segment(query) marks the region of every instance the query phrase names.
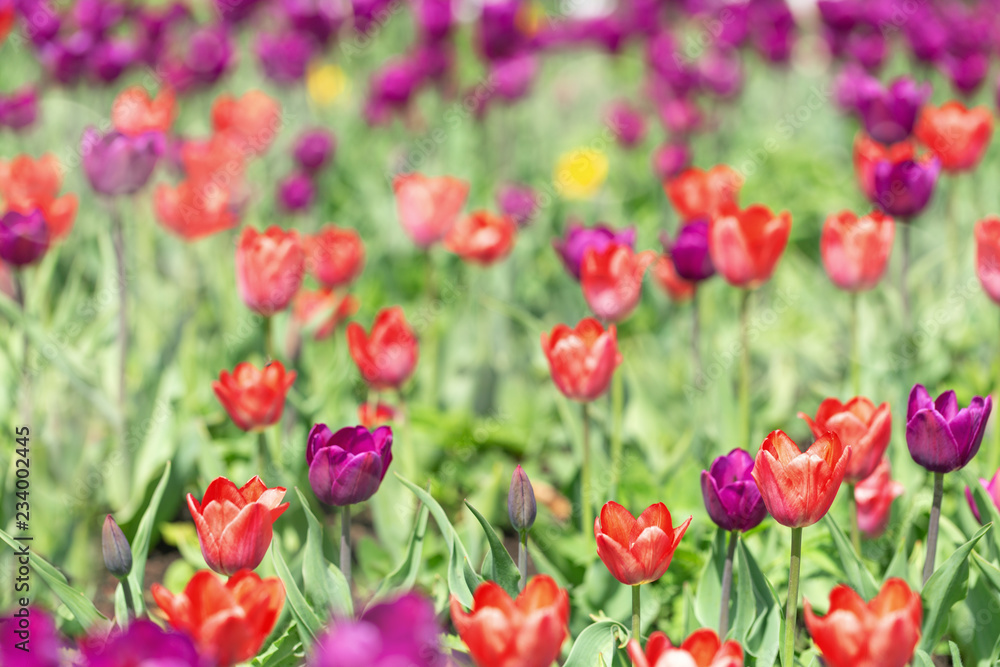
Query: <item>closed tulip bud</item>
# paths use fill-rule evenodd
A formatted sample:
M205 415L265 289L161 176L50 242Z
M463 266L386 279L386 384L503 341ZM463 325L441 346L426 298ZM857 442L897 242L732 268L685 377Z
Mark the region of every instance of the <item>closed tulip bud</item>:
M701 472L701 484L704 502L709 515L713 522L725 531L747 531L759 525L767 515L767 510L752 475L754 460L746 451L738 448L725 455L715 459L709 469Z
M992 408L992 397L973 397L968 407L959 410L955 393L952 389L943 393L932 401L924 385L916 384L911 391L908 404L906 434L907 444L914 461L931 472L948 473L965 467L979 451L988 419Z
M28 85L8 95L0 95L0 126L5 126L17 131L23 130L34 124L38 115L38 93L35 87Z
M346 330L349 351L363 378L369 385L376 389L400 388L414 372L419 357L419 345L415 334L406 320L401 308L396 306L382 310L377 314L372 326L370 334L366 333L361 325L355 322L349 323Z
M533 488L527 475L519 464L513 474L508 495L508 514L512 525L520 534L529 531L535 521L537 513L537 507Z
M989 144L993 129L993 114L985 107L968 109L959 101L950 101L938 108L929 105L924 108L916 129L916 135L939 159L944 170L950 172L959 172L975 168L981 160Z
M988 496L996 508L1000 511L1000 471L999 469L989 481L980 477L979 482L986 491ZM983 523L981 512L975 501L972 490L967 487L965 491L966 497L972 511L978 522Z
M904 667L910 662L920 638L923 613L921 597L902 579L893 578L886 581L878 595L867 603L854 591L845 585L836 586L831 593L828 614L823 617L815 616L807 599L804 603L806 628L822 655L824 663L830 667Z
M815 419L801 412L797 415L806 421L815 437L820 438L828 432L836 433L842 445L851 448L851 456L845 475L846 482L856 483L870 476L881 461L891 439L891 411L888 403L883 403L877 407L866 397L854 397L845 404L834 398L825 399L818 408Z
M905 491L903 485L897 481L891 479L891 468L888 458L883 458L872 474L857 484L854 490L854 494L857 507L858 527L867 538L872 539L879 537L884 533L889 521L893 501Z
M985 292L995 303L1000 304L1000 218L990 217L978 222L975 227L976 253L976 273Z
M241 298L248 307L263 316L268 317L286 308L301 285L305 269L305 254L297 232L293 230L287 232L276 226L269 227L263 235L249 225L242 232L236 252L236 267L237 285Z
M341 507L359 503L369 499L379 488L392 460L392 430L385 425L370 431L363 426L345 427L333 433L325 424L315 424L309 432L306 457L309 468L309 482L317 498L325 504Z
M778 523L791 528L799 528L815 524L829 511L843 480L851 454L851 447L844 446L837 435L831 432L814 442L805 453L782 431L776 430L766 438L756 456L752 474L768 511Z
M288 30L274 34L265 32L259 33L254 46L254 50L265 76L279 86L289 86L304 79L310 59L314 56L314 43L308 35L292 30Z
M336 146L336 142L333 136L329 131L322 129L314 129L305 132L299 136L294 146L293 153L294 159L301 168L311 173L318 171L322 168L332 159Z
M156 131L131 137L114 130L102 136L94 127L88 127L83 134L81 149L84 169L92 188L99 194L110 196L133 194L138 191L148 182L159 158L166 150L165 137Z
M602 320L619 322L627 318L637 306L641 293L643 277L648 266L656 260L656 253L650 251L634 252L629 246L612 243L600 251L588 248L581 265L581 284L586 301L593 312Z
M788 241L792 222L790 214L786 211L776 215L763 205L754 205L742 210L730 205L710 222L709 248L712 261L716 269L731 285L747 289L754 289L769 280Z
M456 222L468 196L469 186L467 182L450 176L428 177L418 173L397 176L393 182L397 211L404 230L420 248L425 248L442 239Z
M302 172L294 172L279 182L278 187L278 199L281 206L286 212L297 212L309 209L315 198L315 187L309 174Z
M885 271L892 248L895 224L892 218L877 210L860 217L849 211L843 211L827 218L823 226L820 243L820 248L822 263L832 282L839 288L850 291L858 291L870 289L877 285Z
M119 579L123 579L128 576L132 569L133 560L129 542L110 513L105 519L102 530L102 549L105 566L112 575Z
M517 231L517 227L513 219L505 215L498 215L485 211L475 211L459 220L449 231L444 240L445 248L471 263L487 266L502 260L509 254L513 247Z
M217 381L213 382L212 387L218 399L232 419L236 426L245 431L258 430L277 423L281 418L287 393L296 378L295 371L286 371L282 363L275 361L260 370L248 362L243 362L237 365L231 374L223 369Z
M18 267L29 265L41 259L48 249L50 241L50 233L41 212L36 209L27 214L23 214L16 211L9 211L0 218L0 259L9 264Z
M605 225L600 224L590 228L586 228L576 222L570 222L564 237L553 241L553 247L559 254L567 271L574 277L579 280L581 275L581 265L588 250L592 248L599 252L604 250L612 244L624 245L634 249L636 237L636 228L630 227L620 230L615 230Z
M706 171L696 168L689 168L664 184L664 188L672 204L683 222L687 222L698 219L711 219L719 215L723 209L737 205L739 193L744 180L740 174L727 165L717 165Z
M558 324L550 333L542 332L541 345L549 363L553 382L568 399L584 402L593 401L607 390L616 367L621 363L622 357L618 350L615 325L610 325L607 330L594 318L585 318L573 329L564 324Z
M693 632L679 647L674 647L665 633L657 631L649 635L644 651L638 641L635 637L628 642L627 651L633 662L633 667L744 667L744 652L736 640L722 642L715 631L707 628Z
M663 503L657 503L649 507L637 518L617 502L611 501L605 504L595 522L594 528L598 554L612 575L623 584L634 586L655 581L661 578L669 567L672 557L691 521L691 516L677 527L673 525L670 512Z
M931 94L931 84L919 84L909 77L899 77L887 88L874 79L869 79L857 94L857 107L868 135L886 146L907 139L912 132L922 106Z
M940 161L935 157L925 157L915 160L909 159L893 162L884 159L875 165L873 177L874 193L873 202L888 214L899 218L910 219L922 212L929 202L933 194L940 170Z

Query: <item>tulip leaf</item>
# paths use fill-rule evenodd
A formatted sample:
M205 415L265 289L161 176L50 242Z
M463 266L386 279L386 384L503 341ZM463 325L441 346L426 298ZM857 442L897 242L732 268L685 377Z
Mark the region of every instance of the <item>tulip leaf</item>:
M968 590L969 564L970 554L978 541L993 527L991 523L982 528L967 542L956 549L943 565L938 568L923 587L922 596L925 613L921 640L919 646L928 651L932 650L946 630L950 611L953 605L965 598Z
M979 510L982 521L986 523L991 523L996 526L1000 526L1000 513L989 494L976 477L967 470L963 470L962 474ZM1000 532L994 530L991 534L990 545L994 559L1000 559Z
M721 608L721 585L726 555L726 540L727 532L719 527L714 538L711 552L703 568L697 585L695 610L701 627L717 627Z
M757 615L758 603L753 585L753 581L748 560L749 556L741 539L737 546L738 550L737 567L735 615L727 637L734 638L740 643L744 643L747 635Z
M353 617L353 603L349 585L340 569L325 559L323 552L323 534L322 527L310 508L308 500L296 486L295 490L306 515L307 523L307 535L302 564L303 585L308 597L317 609L328 610L338 617Z
M783 619L782 607L771 583L767 580L759 566L742 540L738 544L740 562L745 562L749 571L757 606L756 618L744 637L740 640L747 652L755 657L757 667L770 667L775 664L778 657Z
M921 649L917 649L913 657L912 663L913 667L935 667L934 661L930 654Z
M479 522L485 532L490 549L490 579L496 582L512 597L516 597L518 593L518 584L520 580L520 573L517 566L502 543L488 520L467 501L466 505Z
M253 667L296 667L302 664L304 656L304 648L298 636L297 622L292 621L282 635L273 642L249 663Z
M988 582L990 586L996 593L1000 594L1000 569L982 557L977 552L973 551L971 556L973 561L982 574L984 579Z
M305 645L310 646L316 639L323 626L323 621L310 606L294 578L280 550L277 539L273 539L271 547L273 561L275 569L285 588L290 610L300 630L300 635Z
M823 519L828 529L835 546L848 584L866 600L870 600L878 594L879 588L873 576L864 564L847 537L828 513Z
M85 630L90 630L99 622L107 620L84 594L70 586L65 576L58 570L44 559L31 551L28 557L33 574L38 574L58 598L62 601ZM28 543L30 552L30 542L18 541L0 529L0 538L14 550L15 554L20 553L23 546ZM15 572L18 565L19 557L15 556Z
M412 588L420 568L424 540L426 533L429 516L429 509L427 505L421 503L414 525L404 558L397 567L382 580L374 596L373 601L380 599L393 592Z
M950 652L952 659L952 667L964 667L964 666L958 646L952 641L949 641L949 646Z
M573 643L570 653L563 667L594 667L599 659L603 658L607 664L611 664L620 644L619 637L625 638L629 635L628 630L620 623L610 620L602 620L590 625L581 632Z
M445 540L449 555L448 574L447 578L450 592L466 607L471 607L473 603L472 588L469 583L475 581L479 578L471 568L468 554L457 533L444 510L430 494L397 473L397 478L416 495L418 499L426 505L438 526Z

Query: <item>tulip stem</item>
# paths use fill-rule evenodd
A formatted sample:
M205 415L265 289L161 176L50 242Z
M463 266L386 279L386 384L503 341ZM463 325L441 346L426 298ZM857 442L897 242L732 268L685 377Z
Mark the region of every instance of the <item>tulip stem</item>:
M632 638L639 642L640 639L641 626L640 619L640 593L641 585L632 585Z
M910 222L904 220L902 226L902 262L900 284L904 318L904 325L908 330L910 322L910 301L907 281L910 259Z
M792 528L790 567L788 583L788 594L786 600L784 640L782 646L782 667L793 667L794 661L797 611L799 582L801 558L802 528Z
M267 474L270 459L265 429L258 430L258 466L257 464L258 474Z
M753 292L749 290L745 290L741 301L740 314L741 365L740 373L739 396L740 442L747 446L751 440L750 425L750 356L748 336L750 299Z
M858 509L855 491L855 484L851 483L848 485L849 497L849 507L851 523L851 533L852 543L859 557L862 555L862 543L859 525Z
M519 585L519 591L523 591L525 587L527 578L527 543L528 531L525 530L521 532L518 548L518 567L520 576Z
M264 336L266 363L268 363L275 359L273 341L273 332L272 317L265 315L263 324L264 328Z
M31 389L30 385L31 375L29 362L30 346L30 340L28 332L27 321L26 301L23 271L14 270L13 275L13 285L15 293L15 300L20 309L24 324L22 328L22 375L21 380L23 421L30 422L32 410L31 401Z
M126 619L118 619L120 627L124 629L127 625L129 620L137 617L135 606L130 584L127 578L122 578L119 580L122 587L126 606Z
M722 580L720 613L719 636L723 641L728 631L729 619L729 608L731 596L733 565L734 558L739 538L739 531L733 530L729 537L727 555L725 560Z
M586 536L589 530L593 530L594 520L592 513L591 502L590 475L590 423L588 405L585 401L582 405L582 455L581 478L581 503L582 531Z
M861 374L859 336L859 297L857 292L852 292L851 295L850 343L851 347L850 354L850 373L852 392L852 396L860 396Z
M128 295L126 275L125 241L121 216L115 201L109 202L118 284L119 305L118 320L118 346L119 350L118 371L119 438L122 464L120 468L120 473L125 481L126 489L131 477L131 459L126 440L127 428L126 381L126 370L129 332L127 307Z
M695 286L691 302L692 332L691 348L692 348L693 373L695 382L699 380L702 374L702 368L700 348L700 323L699 300L699 289Z
M608 496L612 498L616 497L620 476L623 452L622 426L624 395L623 377L621 369L613 374L611 389L611 398L613 421L610 454L611 452L611 485Z
M943 494L944 473L934 472L934 479L933 503L931 508L927 539L927 553L923 573L923 584L926 584L934 572L938 538L940 517Z
M351 583L351 549L350 526L351 518L350 505L344 505L341 509L342 520L341 525L340 558L340 568L346 580L349 590Z

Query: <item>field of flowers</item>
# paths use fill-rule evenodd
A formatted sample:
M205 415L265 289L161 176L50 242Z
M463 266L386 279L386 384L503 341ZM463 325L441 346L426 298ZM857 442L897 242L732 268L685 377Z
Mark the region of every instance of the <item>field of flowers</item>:
M991 408L1000 390L1000 161L991 137L999 95L1000 6L993 0L822 0L789 5L783 0L176 0L0 0L0 667L591 667L1000 666L1000 428Z

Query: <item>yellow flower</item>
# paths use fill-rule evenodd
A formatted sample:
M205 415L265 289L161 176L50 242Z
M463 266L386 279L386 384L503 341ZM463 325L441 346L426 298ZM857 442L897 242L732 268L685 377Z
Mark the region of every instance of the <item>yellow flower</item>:
M339 66L332 64L312 66L308 70L307 83L308 92L313 102L321 106L330 106L347 90L349 83L347 76Z
M600 151L587 148L573 150L562 155L557 162L554 174L554 185L557 191L564 197L568 199L586 199L591 197L600 189L607 177L609 166L607 157Z

